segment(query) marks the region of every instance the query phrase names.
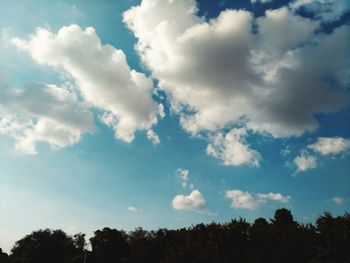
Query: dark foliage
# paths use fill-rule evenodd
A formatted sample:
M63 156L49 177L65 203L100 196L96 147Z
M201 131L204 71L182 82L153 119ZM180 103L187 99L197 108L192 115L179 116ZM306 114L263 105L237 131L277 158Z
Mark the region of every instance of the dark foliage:
M91 253L90 261L93 262L116 263L120 263L122 258L128 255L129 248L129 244L127 242L127 234L123 231L119 231L115 229L105 228L103 230L99 230L95 231L94 236L90 240L91 245L93 253Z
M73 237L69 237L62 230L49 230L47 229L34 232L31 234L16 242L15 246L13 247L9 258L11 263L78 263L82 262L82 255L83 257L82 249L84 249L85 243L84 234L78 234Z
M0 263L7 262L8 262L8 256L5 252L4 254L1 248L0 249Z
M187 228L175 230L160 229L156 231L146 231L140 228L128 233L114 229L107 228L95 231L94 236L90 239L91 251L85 249L85 237L82 233L71 237L60 230L41 230L33 233L16 242L9 256L0 250L0 263L98 263L200 263L267 262L271 263L278 262L350 262L350 214L334 217L330 213L326 213L318 218L315 225L309 224L300 224L294 220L290 211L286 209L278 209L270 222L263 218L258 218L251 224L242 219L235 219L225 224L200 224Z

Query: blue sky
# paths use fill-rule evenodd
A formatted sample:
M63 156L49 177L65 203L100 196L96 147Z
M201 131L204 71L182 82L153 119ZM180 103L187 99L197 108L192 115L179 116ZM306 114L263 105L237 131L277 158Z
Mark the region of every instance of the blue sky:
M278 207L290 208L297 220L312 223L321 212L345 213L350 208L350 123L349 91L350 39L350 4L346 1L297 0L293 1L204 1L185 0L163 1L158 0L86 1L0 1L0 247L8 252L15 241L34 230L42 228L61 228L69 233L84 232L91 236L94 230L106 226L128 230L141 226L147 229L182 227L201 222L224 221L241 216L251 221L260 216L269 218Z

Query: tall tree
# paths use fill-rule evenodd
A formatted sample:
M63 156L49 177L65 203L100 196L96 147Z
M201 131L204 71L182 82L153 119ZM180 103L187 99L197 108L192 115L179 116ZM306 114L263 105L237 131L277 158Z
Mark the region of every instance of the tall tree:
M121 259L127 255L129 250L129 245L127 242L127 236L125 232L116 230L116 229L105 228L102 230L98 230L94 232L94 237L90 238L91 248L92 246L91 260L88 262L105 263L116 263L121 262Z

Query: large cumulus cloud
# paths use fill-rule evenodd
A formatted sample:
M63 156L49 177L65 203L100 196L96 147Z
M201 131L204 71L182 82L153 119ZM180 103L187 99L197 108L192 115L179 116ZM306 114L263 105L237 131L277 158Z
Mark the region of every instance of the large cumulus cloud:
M251 12L240 10L223 10L218 17L208 21L204 18L197 15L197 6L194 0L165 1L155 0L143 0L140 5L132 8L124 13L124 22L137 38L136 49L146 67L150 69L153 77L159 81L159 85L167 94L170 100L172 110L180 115L180 122L183 128L192 134L197 134L204 131L217 132L224 128L236 126L242 126L251 131L271 135L275 137L285 137L303 134L307 131L314 131L319 125L314 113L334 111L346 103L348 96L346 89L350 78L348 68L350 61L349 49L350 45L350 26L342 26L327 34L319 33L320 22L296 15L286 7L267 11L263 17L255 18Z

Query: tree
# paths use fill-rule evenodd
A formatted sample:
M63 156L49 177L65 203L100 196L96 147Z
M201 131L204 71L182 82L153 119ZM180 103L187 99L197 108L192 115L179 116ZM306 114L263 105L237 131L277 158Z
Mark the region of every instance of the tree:
M12 250L10 257L0 251L0 263L84 263L84 255L87 255L86 263L176 263L218 263L245 262L249 263L258 262L280 263L297 262L328 262L337 263L350 262L350 214L334 217L328 212L316 219L316 225L308 224L300 224L295 221L290 211L286 209L278 209L270 223L265 218L258 218L251 224L241 218L232 220L227 223L216 223L191 225L191 227L174 230L162 229L155 231L148 231L138 228L128 234L123 231L107 228L97 230L91 239L92 251L86 251L85 235L80 233L73 236L67 236L62 230L43 230L34 232L18 241Z
M83 251L85 249L86 243L85 238L85 234L81 233L80 233L73 235L73 240L75 247L79 250Z
M274 219L271 219L272 223L276 226L282 228L283 228L295 225L296 222L294 220L290 210L283 208L281 209L276 210L274 217Z
M273 251L271 262L310 262L306 259L307 251L304 246L305 242L304 238L302 235L303 233L300 226L294 219L289 209L282 208L275 211L274 219L271 219L272 224L271 229L272 233L270 243L272 247Z
M348 213L342 216L333 217L331 213L325 211L324 215L320 216L316 221L316 227L319 234L320 245L320 251L319 258L324 259L329 262L350 262L350 214Z
M68 236L61 230L51 230L47 229L45 230L41 230L34 232L18 241L16 243L12 250L11 263L48 263L46 262L55 263L80 263L84 253L81 247L78 246L72 238Z
M253 262L271 262L271 254L273 253L273 249L271 245L271 234L272 236L271 228L271 224L269 224L265 218L257 218L254 222L250 228L249 232L250 242L250 246L253 248L250 254L251 260Z
M4 253L0 247L0 263L7 263L8 261L8 257L7 253Z
M92 254L91 252L92 261L97 263L116 263L121 262L121 259L127 255L129 250L129 246L127 242L127 236L125 232L116 230L116 229L105 228L102 230L98 230L94 232L94 237L90 238L90 242L92 247Z

